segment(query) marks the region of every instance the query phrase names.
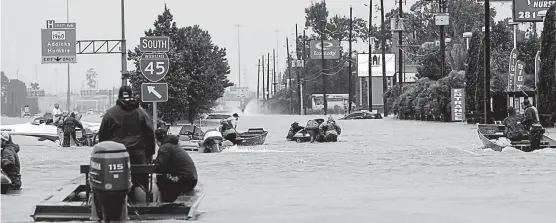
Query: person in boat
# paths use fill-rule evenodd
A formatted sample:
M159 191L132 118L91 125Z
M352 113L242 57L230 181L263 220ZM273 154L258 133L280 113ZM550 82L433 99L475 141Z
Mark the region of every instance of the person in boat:
M53 125L57 126L57 131L58 137L60 141L60 146L62 145L63 141L63 130L62 126L63 122L63 113L61 109L59 108L59 104L57 103L55 103L52 111L53 119Z
M524 112L524 119L522 122L522 123L525 127L525 129L530 130L531 126L534 124L539 124L539 122L538 111L536 107L532 106L529 100L527 99L526 98L523 102Z
M336 123L333 117L329 116L327 121L322 123L319 127L319 133L320 140L318 141L332 142L336 142L337 140L337 136L341 133L341 129Z
M13 143L11 136L6 132L0 132L1 140L1 158L2 156L1 164L1 168L11 181L10 190L19 190L22 184L21 180L20 167L20 162L18 154L20 148L18 144Z
M305 128L310 136L310 142L312 143L317 139L319 131L319 126L320 126L317 120L313 119L308 121Z
M237 144L236 141L237 135L238 133L236 129L237 127L237 123L239 119L239 114L235 113L230 117L222 120L221 122L220 131L225 139L229 141L233 142L234 145Z
M64 139L62 147L69 147L72 145L72 141L74 142L73 143L77 144L78 140L76 138L76 128L80 128L83 129L83 126L81 122L77 120L76 116L77 116L75 112L72 112L63 122L63 127L64 135L63 139Z
M545 132L545 130L540 124L537 108L532 105L528 99L524 99L523 105L524 109L525 107L524 116L522 123L527 131L529 131L529 138L531 150L539 149L541 142L543 136Z
M160 146L154 164L156 165L155 172L161 174L157 176L157 183L160 193L161 202L173 202L183 193L191 193L196 186L198 181L198 177L195 165L193 161L186 151L179 146L179 140L178 136L172 135L168 135L166 130L162 129L157 129L155 133L155 137L159 146Z
M290 129L286 138L286 139L291 140L292 140L294 135L301 130L305 129L303 128L305 127L300 126L298 122L294 122L293 124L292 122Z
M521 122L522 120L522 116L516 113L515 108L514 108L510 106L507 110L508 114L508 117L503 120L502 122L505 126L505 134L507 138L513 141L519 140L523 140L527 139L528 135L527 131L524 127Z
M99 142L108 141L112 141L124 144L129 154L130 164L147 164L151 160L155 150L155 140L152 122L145 112L139 109L139 104L132 95L132 90L130 86L122 86L119 90L118 97L116 105L106 111L101 123L98 134ZM135 187L140 187L144 190L148 189L148 174L132 174L132 179Z

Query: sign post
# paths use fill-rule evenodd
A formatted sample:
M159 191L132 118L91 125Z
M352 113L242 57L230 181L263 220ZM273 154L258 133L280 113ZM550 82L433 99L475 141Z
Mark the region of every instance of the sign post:
M141 86L141 98L143 102L153 102L153 127L156 129L158 123L157 118L157 102L168 102L168 83L155 83L162 80L167 75L170 66L169 59L166 53L169 51L169 43L170 45L169 37L161 36L148 36L146 37L141 37L139 48L142 53L139 63L140 65L140 70L142 74L147 80L151 81L151 83L143 83Z

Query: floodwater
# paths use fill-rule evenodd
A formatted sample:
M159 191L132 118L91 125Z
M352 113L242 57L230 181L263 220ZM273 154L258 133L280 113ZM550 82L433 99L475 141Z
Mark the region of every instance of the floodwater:
M215 223L244 222L260 223L325 222L351 223L362 222L399 223L412 222L440 223L495 222L533 222L537 223L554 222L556 218L556 151L549 149L528 153L507 148L502 153L482 149L474 126L460 123L435 123L389 119L377 120L337 121L343 130L338 143L303 143L289 142L284 139L291 122L296 121L305 122L310 116L248 116L240 118L240 128L263 127L269 131L265 146L245 147L218 154L190 153L196 163L201 181L208 192L199 209L204 213L198 221ZM23 189L18 195L2 195L2 222L29 222L32 206L60 186L79 175L78 165L88 163L90 148L59 148L48 142L39 142L33 138L15 137L15 141L22 146L20 157L22 163ZM2 124L17 123L23 120L3 119ZM98 121L98 118L85 118L88 121Z

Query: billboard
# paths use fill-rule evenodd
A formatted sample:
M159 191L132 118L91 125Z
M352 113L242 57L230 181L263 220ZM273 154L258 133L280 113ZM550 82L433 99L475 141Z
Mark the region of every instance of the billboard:
M547 10L551 5L556 4L556 0L513 0L513 22L542 22L543 18L537 15L541 11Z
M524 70L525 66L525 63L519 60L517 60L515 67L516 72L515 77L515 85L520 89L524 84L524 78L525 74Z
M310 58L313 59L318 59L318 60L322 59L322 55L324 51L324 59L340 59L341 52L340 51L340 42L337 40L322 40L322 44L320 40L312 40L310 43Z
M363 54L359 53L357 59L358 64L357 68L359 77L368 77L368 68L369 54ZM371 54L372 60L372 77L383 77L382 68L382 54ZM396 71L396 63L395 54L385 54L386 74L387 77L393 77Z
M464 121L465 119L465 96L464 89L460 88L452 88L451 91L451 111L452 121Z

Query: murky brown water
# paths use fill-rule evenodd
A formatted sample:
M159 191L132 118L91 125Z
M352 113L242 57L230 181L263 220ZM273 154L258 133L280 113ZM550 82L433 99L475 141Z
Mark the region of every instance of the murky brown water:
M191 154L197 165L201 181L208 193L200 208L204 213L199 222L251 222L255 223L314 222L350 222L410 223L509 222L554 222L556 218L556 151L549 149L528 153L508 149L501 153L482 149L473 126L459 123L435 123L391 120L337 121L344 129L338 143L316 144L288 142L284 139L290 123L297 120L304 123L308 116L253 116L241 118L239 126L244 127L263 127L270 131L266 145L239 149L219 154ZM88 163L90 148L74 148L66 149L55 147L53 143L39 142L32 138L16 137L16 142L22 146L20 157L22 163L23 189L19 195L2 195L2 222L29 222L32 206L60 186L79 175L78 165ZM21 121L2 118L2 124ZM83 118L88 121L98 121L98 118Z

